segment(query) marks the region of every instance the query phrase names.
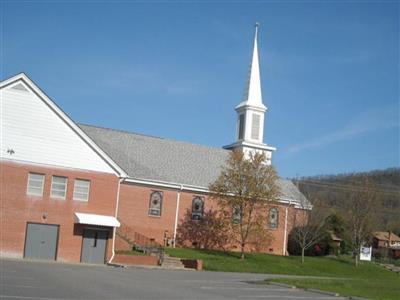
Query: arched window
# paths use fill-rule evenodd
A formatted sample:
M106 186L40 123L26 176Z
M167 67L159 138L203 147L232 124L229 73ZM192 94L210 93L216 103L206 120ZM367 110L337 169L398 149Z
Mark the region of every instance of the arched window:
M203 198L199 196L195 196L193 199L192 204L192 219L195 220L200 220L203 216L204 206L204 202Z
M162 202L163 196L162 192L157 191L153 191L150 196L149 211L149 215L156 216L161 216Z
M279 218L279 210L276 208L271 208L269 211L269 227L270 229L274 229L278 228Z
M234 205L232 208L232 222L233 224L237 224L240 223L241 217L241 207L238 205Z

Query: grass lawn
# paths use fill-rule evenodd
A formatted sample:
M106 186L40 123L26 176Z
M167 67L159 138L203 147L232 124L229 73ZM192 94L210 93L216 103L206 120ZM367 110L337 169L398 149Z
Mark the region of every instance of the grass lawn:
M248 253L244 261L239 259L240 253L199 250L179 248L169 248L165 250L169 255L184 258L202 259L205 270L215 271L244 272L297 275L332 277L336 279L274 279L273 282L282 282L306 288L314 288L324 290L337 292L342 295L366 297L373 299L400 299L400 276L373 263L365 262L361 262L358 268L353 267L352 260L348 257L339 258L319 257L306 257L305 263L302 265L299 257L294 256L286 257L263 254L258 254Z
M356 278L349 280L342 280L338 279L334 280L326 279L275 279L272 281L277 282L285 283L302 288L309 288L322 290L336 292L343 296L352 296L365 297L370 299L389 300L396 300L400 299L400 276L393 273L394 276L384 276L389 278L382 279L377 273L378 277L368 279Z

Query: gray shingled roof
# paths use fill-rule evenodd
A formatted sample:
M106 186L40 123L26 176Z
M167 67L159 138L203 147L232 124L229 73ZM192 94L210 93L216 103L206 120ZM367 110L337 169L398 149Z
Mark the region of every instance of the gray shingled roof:
M220 148L216 148L198 145L123 131L92 126L88 125L78 124L81 129L126 172L131 177L137 179L144 179L154 181L161 181L173 183L207 188L209 184L217 178L228 157L230 151ZM280 179L279 184L281 188L283 198L287 200L291 199L296 201L303 200L307 201L294 184L288 180Z

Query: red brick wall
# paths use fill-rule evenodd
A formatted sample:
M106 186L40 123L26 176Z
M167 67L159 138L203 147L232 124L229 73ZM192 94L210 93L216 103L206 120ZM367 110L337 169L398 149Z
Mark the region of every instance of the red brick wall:
M58 250L57 260L80 262L82 239L82 228L74 225L74 212L90 213L114 216L118 184L118 178L112 174L94 172L24 164L2 161L0 165L1 185L1 215L1 233L0 240L1 253L23 257L27 221L60 225ZM28 177L28 172L35 172L45 174L43 197L26 196ZM66 200L51 199L50 194L52 175L68 177L67 190ZM75 178L90 180L90 193L88 202L72 200ZM112 250L112 230L111 228L107 250L107 258L111 258ZM43 214L47 214L47 219L42 218Z
M120 237L121 236L116 235L115 240L115 249L120 250L132 250L132 245L127 242L127 241Z
M154 188L125 183L121 185L118 217L120 221L131 229L150 238L155 239L159 244L164 244L164 232L168 230L168 237L173 238L176 207L177 190L162 188ZM283 248L284 240L285 218L285 205L280 204L270 205L279 209L279 224L277 229L270 231L272 238L270 245L266 246L264 251L268 253L280 255L284 253ZM185 191L181 193L179 209L179 221L184 216L187 209L191 209L193 197L197 195L203 196L205 200L205 210L217 208L217 203L204 195ZM152 191L163 191L163 197L162 212L160 217L148 216L150 195ZM288 218L288 233L291 229L291 219L290 215ZM125 244L121 241L117 246L125 250ZM289 215L293 213L293 208L289 208L288 213ZM239 250L238 247L231 250Z
M123 224L128 226L135 231L149 238L153 238L162 245L163 243L164 233L167 229L169 235L172 237L173 233L175 216L176 202L176 191L164 189L143 187L135 185L125 184L121 184L120 193L120 197L118 214L118 218ZM161 216L148 216L150 195L152 191L163 191L163 196L162 211Z
M195 269L199 271L203 269L203 262L202 260L190 259L181 259L182 264L186 267L185 268Z
M114 257L113 263L119 264L130 265L150 265L157 266L158 264L158 258L154 256L142 256L128 255L116 254L115 259Z
M73 212L83 212L114 216L118 183L118 179L115 175L102 173L14 163L10 162L2 162L0 171L1 179L1 234L0 241L1 252L22 257L24 249L26 222L33 222L55 224L60 224L58 252L58 260L71 261L80 261L82 238L82 228L74 225ZM153 188L129 184L121 184L118 219L133 230L149 238L153 238L160 244L164 244L164 234L167 230L168 237L173 238L176 207L177 190ZM264 252L283 255L285 215L285 206L280 204L271 206L279 208L279 225L277 229L270 231L273 238L270 245L265 246ZM46 174L43 197L26 196L27 183L29 171ZM68 177L67 200L50 199L51 179L52 175ZM205 196L205 210L216 208L216 203L205 195L189 192L181 192L179 215L179 221L184 216L187 209L191 210L192 200L195 195ZM72 200L73 188L75 178L91 180L89 202L84 202ZM148 215L150 195L152 191L163 191L162 213L160 217ZM116 249L126 249L130 248L128 244L117 238ZM112 246L112 230L110 230L107 258L111 258ZM288 233L291 229L291 212L294 208L289 208ZM41 218L46 213L47 219Z

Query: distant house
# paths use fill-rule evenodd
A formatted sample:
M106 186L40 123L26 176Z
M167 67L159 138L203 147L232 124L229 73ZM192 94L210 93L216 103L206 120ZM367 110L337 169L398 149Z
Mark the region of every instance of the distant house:
M386 231L377 231L372 233L373 241L373 248L374 250L387 251L387 255L390 257L395 258L400 258L400 237L393 233L394 232Z

